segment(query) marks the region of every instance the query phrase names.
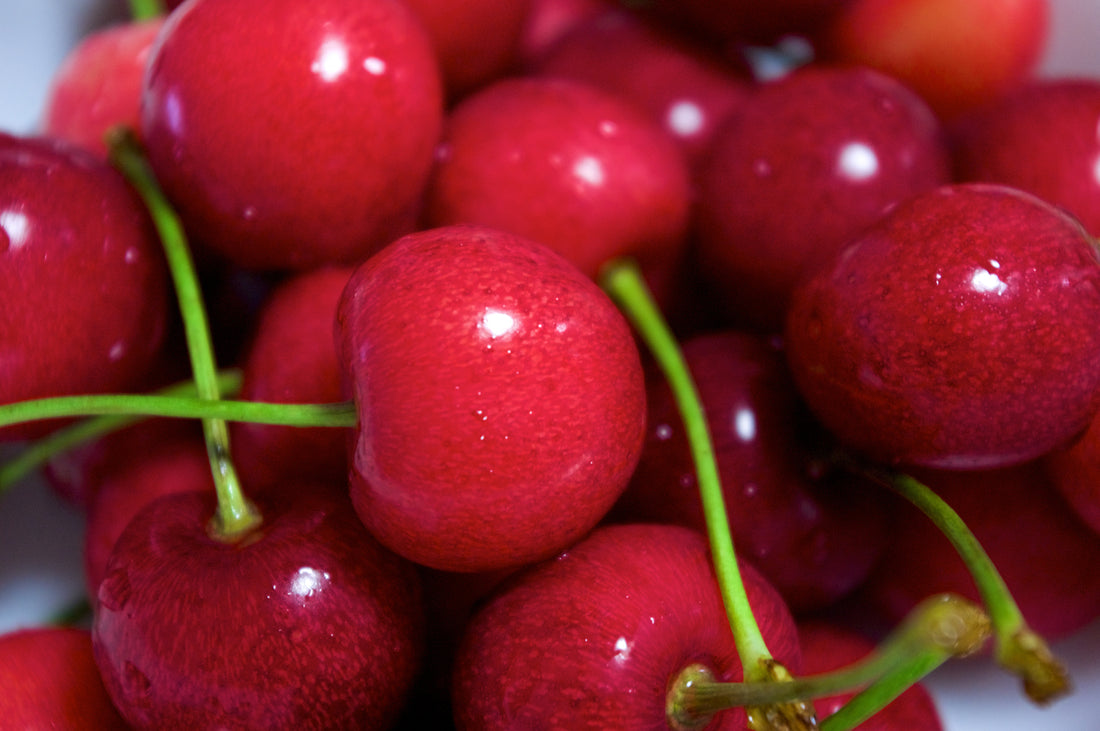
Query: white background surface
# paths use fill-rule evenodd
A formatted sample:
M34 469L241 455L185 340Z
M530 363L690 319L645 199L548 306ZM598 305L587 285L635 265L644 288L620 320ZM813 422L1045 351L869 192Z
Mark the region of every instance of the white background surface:
M83 589L81 562L82 522L79 514L61 503L38 481L28 481L0 499L0 631L36 623L80 599ZM1100 624L1055 647L1072 672L1078 692L1044 711L1031 706L1018 691L1015 680L1003 674L983 658L950 664L928 679L942 713L947 731L1028 731L1043 730L1100 731L1097 695L1100 690L1100 628ZM51 74L81 33L125 12L120 0L0 0L0 129L20 133L33 131ZM1100 0L1051 0L1053 19L1051 43L1043 69L1048 74L1100 74Z

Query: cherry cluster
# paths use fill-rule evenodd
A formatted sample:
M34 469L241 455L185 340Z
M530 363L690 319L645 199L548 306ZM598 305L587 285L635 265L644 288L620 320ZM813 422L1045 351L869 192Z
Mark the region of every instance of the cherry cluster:
M1031 75L1046 38L1046 0L659 0L613 3L608 0L191 0L133 4L133 19L86 37L57 72L38 136L0 135L0 437L19 446L0 471L0 491L34 469L87 515L85 563L90 627L36 628L0 636L3 717L28 727L179 729L812 729L941 729L935 706L917 680L952 657L987 649L1042 704L1070 687L1049 647L1100 616L1100 335L1100 79L1038 79Z

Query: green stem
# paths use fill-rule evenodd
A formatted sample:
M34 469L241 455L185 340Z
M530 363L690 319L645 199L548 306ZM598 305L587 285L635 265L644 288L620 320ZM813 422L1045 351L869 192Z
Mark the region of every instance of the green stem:
M106 415L83 420L71 426L60 429L37 441L31 443L15 457L0 467L0 495L4 494L10 487L46 463L55 456L81 444L122 428L143 418L133 415ZM235 394L240 389L241 375L236 369L219 373L219 385L222 393ZM158 390L155 395L168 396L195 396L196 389L192 380Z
M356 408L352 402L308 404L295 404L218 399L212 400L174 395L142 394L95 394L89 395L51 397L0 405L0 427L25 422L72 416L124 415L128 416L212 419L300 427L351 427L357 424Z
M130 0L129 4L130 8L130 17L132 21L137 22L154 19L164 15L165 11L164 3L160 0Z
M850 469L884 485L905 498L923 512L949 540L969 571L991 619L995 644L995 657L1002 667L1021 677L1026 695L1037 703L1044 704L1070 691L1068 672L1054 656L1045 640L1030 629L1019 607L996 567L978 540L956 511L926 485L909 475L862 464L846 455L837 455L837 461Z
M205 307L191 253L181 221L159 187L136 138L130 130L119 128L109 133L110 160L134 187L145 203L161 240L177 295L197 392L200 398L216 402L220 397L212 340ZM262 518L244 495L231 458L228 430L224 420L217 418L203 418L203 427L217 495L218 513L212 532L221 539L232 541L259 524Z
M637 266L631 261L615 261L601 272L601 285L632 323L652 353L669 383L683 420L696 471L716 575L747 681L764 681L768 679L768 667L773 661L750 605L736 557L711 438L704 411L692 377L678 345L653 299Z

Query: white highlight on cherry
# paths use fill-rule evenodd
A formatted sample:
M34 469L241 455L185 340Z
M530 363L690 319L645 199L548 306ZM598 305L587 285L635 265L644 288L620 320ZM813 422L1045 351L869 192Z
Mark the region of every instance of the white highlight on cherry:
M311 66L311 71L327 82L334 81L347 71L349 64L348 50L346 46L341 40L330 38L323 41L316 57Z
M2 228L7 236L9 249L17 249L23 246L26 242L30 227L29 220L22 212L8 209L4 211L0 212L0 228Z
M671 105L668 110L666 118L668 126L675 134L686 137L697 134L704 127L705 116L699 105L689 100L680 100Z
M484 313L481 320L480 327L492 338L498 338L503 336L515 329L516 325L515 319L510 315L504 312L490 309Z
M305 598L311 597L318 592L322 590L324 586L330 579L330 574L310 567L302 567L292 579L290 586L290 592L294 595Z
M861 142L853 142L844 146L839 153L837 167L840 174L847 179L858 182L872 178L879 172L879 160L874 150L866 144Z

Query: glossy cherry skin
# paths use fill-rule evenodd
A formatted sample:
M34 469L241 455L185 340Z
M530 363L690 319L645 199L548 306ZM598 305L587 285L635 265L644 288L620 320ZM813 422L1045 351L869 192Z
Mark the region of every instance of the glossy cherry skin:
M168 280L159 242L141 202L115 170L88 151L58 141L0 136L0 281L4 281L0 300L0 403L59 395L132 390L139 387L160 352L168 322ZM0 430L0 440L45 434L56 422L26 424Z
M768 332L780 331L795 284L831 260L847 242L899 200L950 182L950 160L941 125L924 102L910 90L883 74L864 68L805 67L784 78L759 86L716 133L705 170L701 171L696 219L699 259L730 321Z
M361 519L384 545L421 564L452 571L485 571L518 566L548 557L579 539L599 521L622 492L638 460L645 429L645 386L638 350L625 319L596 284L550 249L522 238L484 227L452 226L411 234L385 248L354 271L338 308L337 336L346 378L359 413L359 424L351 472L351 495Z
M461 102L449 115L426 196L425 215L429 226L469 223L494 227L533 239L557 251L592 278L603 264L617 255L633 255L649 270L661 270L677 261L686 241L690 203L690 188L686 165L674 143L643 113L619 97L579 82L548 78L519 78L495 82Z
M688 338L681 346L706 412L733 536L740 555L758 567L796 613L825 608L858 586L873 568L887 541L888 515L879 488L828 468L823 458L830 442L807 414L788 372L782 349L758 337L734 331L720 331ZM645 447L631 483L611 514L615 520L665 522L706 530L699 489L683 422L665 378L657 374L648 380L647 402L649 414Z
M1034 80L960 120L954 133L954 155L956 175L960 180L981 181L1007 184L1028 191L1049 202L1064 208L1078 218L1093 236L1100 235L1100 138L1097 133L1097 121L1100 117L1100 79L1035 79Z
M303 4L295 0L197 1L183 5L169 17L152 54L145 85L141 127L154 171L193 237L238 265L261 269L310 268L328 263L352 263L410 228L413 212L429 170L442 118L442 95L432 43L411 10L396 0L324 0Z
M747 70L734 68L700 46L691 44L681 37L622 10L609 10L575 27L543 55L534 69L537 74L575 79L619 95L638 105L675 140L694 169L707 156L715 133L727 116L741 105L749 90Z
M1028 194L1001 185L952 185L906 200L844 250L835 261L796 290L787 326L787 354L796 383L818 418L849 447L885 461L949 468L989 468L1023 462L1069 443L1087 427L1100 406L1100 331L1094 326L1100 316L1100 255L1078 222L1056 208Z
M808 675L833 671L869 656L875 649L874 641L848 628L821 619L813 619L798 623L798 632L802 654L803 674ZM858 727L862 731L941 731L943 725L931 695L923 685L917 684L909 688L892 702ZM855 694L847 693L813 699L819 722L834 713Z
M71 50L55 73L50 86L42 115L41 130L44 135L68 140L106 157L105 133L116 125L123 125L135 131L140 125L140 106L144 73L151 47L164 22L163 16L148 20L114 25L87 35Z
M1049 23L1049 0L849 0L828 26L818 32L820 56L833 63L869 65L899 79L917 91L945 120L990 102L1024 81L1035 69L1045 45Z
M242 365L241 399L285 403L333 403L343 400L341 369L332 332L337 304L353 269L345 267L328 267L298 274L280 283L266 298L258 315ZM348 429L319 427L313 428L282 427L262 424L233 423L231 431L234 458L241 476L252 490L290 478L344 483L347 473L347 443L351 436Z
M543 729L611 728L625 730L670 728L666 716L666 694L677 675L689 664L704 663L719 680L741 681L742 670L702 534L683 527L637 524L600 527L584 540L553 559L522 572L503 585L476 614L467 628L456 661L453 689L456 727L464 731L537 727ZM741 569L753 610L772 655L794 673L799 672L800 659L797 634L791 615L774 589L750 566L743 563ZM717 714L707 729L746 729L745 712L734 708Z
M106 691L93 658L91 638L88 630L68 627L43 627L16 630L0 636L0 681L5 689L0 698L0 709L5 727L15 729L69 729L73 731L124 731L129 728L115 709Z
M134 517L117 542L99 589L93 631L96 661L115 705L130 724L139 729L254 728L352 729L388 727L399 712L420 663L424 631L418 579L412 567L378 545L362 527L347 501L298 483L289 502L261 502L265 522L253 533L232 544L213 539L206 528L214 512L214 493L205 491L169 495L155 500Z

